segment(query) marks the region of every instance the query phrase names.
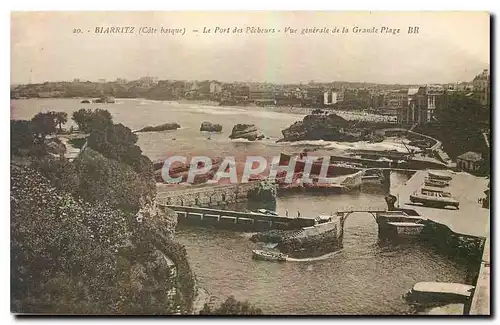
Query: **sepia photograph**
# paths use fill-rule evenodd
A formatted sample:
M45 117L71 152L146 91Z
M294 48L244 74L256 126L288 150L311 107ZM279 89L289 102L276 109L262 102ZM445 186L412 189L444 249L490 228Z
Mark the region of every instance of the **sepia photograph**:
M436 316L490 316L490 187L492 107L490 53L492 16L483 11L14 11L10 12L10 313L16 315L235 316Z

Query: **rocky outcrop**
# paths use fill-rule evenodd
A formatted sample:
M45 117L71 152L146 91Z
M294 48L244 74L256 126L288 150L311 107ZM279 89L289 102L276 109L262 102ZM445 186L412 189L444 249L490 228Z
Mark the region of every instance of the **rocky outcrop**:
M257 127L253 124L236 124L233 128L230 136L228 137L231 139L237 139L239 138L243 139L247 139L251 141L260 140L266 137L257 129Z
M332 114L324 115L316 114L308 115L301 121L296 122L289 127L282 131L283 137L279 142L284 141L321 140L332 141L341 141L352 142L372 139L372 132L375 126L363 121L349 121L335 114L331 113Z
M211 122L205 121L201 123L200 131L215 132L222 132L223 127L219 124L212 124Z
M160 125L156 126L148 126L134 132L158 132L162 131L175 130L181 127L179 124L175 123L168 123Z
M298 258L313 257L319 256L336 251L342 248L342 237L338 238L335 232L333 231L311 236L303 237L297 237L293 235L298 231L294 230L271 230L255 234L249 239L253 242L260 242L275 243L277 244L276 248L282 252L292 257Z
M267 182L259 182L258 185L250 189L247 194L248 202L248 208L251 210L255 210L261 208L269 210L274 211L276 207L277 187L275 183Z

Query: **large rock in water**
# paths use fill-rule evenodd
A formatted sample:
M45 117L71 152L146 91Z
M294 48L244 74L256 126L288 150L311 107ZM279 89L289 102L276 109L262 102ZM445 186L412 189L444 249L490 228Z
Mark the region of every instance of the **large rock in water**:
M178 123L167 123L165 124L164 124L156 126L148 126L134 132L155 132L171 130L175 130L181 127Z
M222 125L218 124L212 124L211 122L205 121L201 123L200 131L215 132L221 132L222 130Z
M231 139L239 139L237 138L247 139L251 141L260 140L264 138L265 137L257 128L254 124L237 124L233 127L231 135L228 137Z
M367 140L369 135L371 132L366 123L358 121L349 121L333 113L328 115L320 115L316 114L308 115L301 121L296 122L286 129L282 131L283 137L280 141L322 140L331 141L356 141Z

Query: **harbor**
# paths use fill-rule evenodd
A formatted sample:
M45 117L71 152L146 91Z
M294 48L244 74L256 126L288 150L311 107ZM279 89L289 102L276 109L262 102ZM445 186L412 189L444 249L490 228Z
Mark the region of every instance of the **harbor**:
M459 210L432 208L410 203L410 195L424 186L429 170L410 169L406 166L391 167L387 162L373 163L380 157L371 160L371 168L340 163L341 179L351 179L344 172L360 172L361 186L341 186L341 181L335 186L347 189L340 191L316 189L278 190L274 199L273 215L258 212L267 201L250 202L249 193L259 187L260 181L251 181L245 184L172 184L157 183L157 204L177 212L176 238L185 247L200 288L206 288L212 295L221 299L230 295L242 300L248 299L271 314L361 314L414 314L413 308L401 297L418 282L429 281L475 284L476 274L478 283L470 313L483 313L488 295L488 264L479 260L476 265L458 261L454 257L427 240L437 233L442 234L441 247L460 247L463 255L478 247L476 236L487 236L480 222L488 221L489 210L480 207L479 200L487 186L487 180L461 172L454 172L449 185L440 189L450 192L460 203ZM265 156L278 156L282 153L302 152L311 148L311 144L275 143L279 136L277 130L264 122L270 118L283 128L301 116L271 112L245 111L252 123L268 126L263 131L271 138L252 143L229 140L221 134L212 134L210 141L199 135L199 125L212 111L227 114L227 110L204 106L180 106L172 103L144 102L140 124L127 113L143 101L117 99L114 105L107 107L119 121L136 129L155 123L160 117L153 114L162 105L168 106L183 127L175 131L139 133L139 142L145 154L153 160L159 160L174 153L187 155L193 152L220 157L232 153L239 159L259 153ZM290 231L280 245L250 240L253 235L269 231ZM276 252L287 255L283 263L253 259L253 251ZM333 219L332 225L338 222L336 230L320 234L315 219L321 216ZM322 144L339 148L328 148L329 157L346 157L343 143L330 142ZM392 140L381 144L388 149L397 148L402 154L392 154L398 161L408 153L405 147ZM65 100L40 100L43 104L60 108L72 106ZM385 199L389 193L397 198L395 208L403 211L390 211ZM192 121L194 111L203 111L196 121ZM286 229L291 220L303 222ZM227 115L232 123L238 123L232 115ZM479 221L468 217L466 213L478 217ZM253 286L257 278L262 287ZM311 277L319 279L312 283L307 280ZM369 147L376 144L355 144ZM282 296L291 298L283 302Z

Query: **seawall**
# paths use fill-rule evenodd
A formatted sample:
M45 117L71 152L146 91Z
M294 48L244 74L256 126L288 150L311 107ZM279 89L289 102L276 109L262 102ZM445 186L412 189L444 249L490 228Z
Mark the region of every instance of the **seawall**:
M242 203L248 201L248 192L259 187L262 182L257 181L253 182L223 185L212 185L192 186L185 188L175 188L167 186L163 184L157 184L157 203L163 205L192 206L208 208L214 208L218 207L223 208L229 204Z
M479 272L475 286L475 290L473 295L469 312L470 315L491 315L490 306L490 288L491 280L490 276L491 272L490 267L490 237L488 237L485 242L482 259L480 266Z

